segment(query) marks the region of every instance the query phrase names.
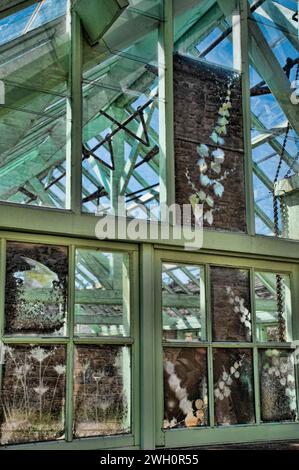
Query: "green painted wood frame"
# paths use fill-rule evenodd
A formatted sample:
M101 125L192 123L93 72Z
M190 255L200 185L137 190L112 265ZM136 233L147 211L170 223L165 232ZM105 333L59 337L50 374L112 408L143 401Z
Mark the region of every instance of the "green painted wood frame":
M202 253L191 253L157 249L155 253L155 313L156 323L155 327L156 355L156 423L156 446L167 447L197 446L220 443L241 442L282 439L299 439L299 421L290 423L261 423L261 410L259 396L258 350L266 348L280 348L294 350L294 343L277 343L271 342L265 343L257 342L255 324L254 272L259 270L276 273L284 273L290 275L291 291L291 303L293 340L299 340L299 265L291 262L282 262L274 260L261 260ZM208 366L209 412L210 422L208 427L183 429L175 429L166 431L162 429L164 407L163 392L163 347L201 347L207 348ZM161 280L162 272L161 267L163 262L178 264L191 264L205 267L205 305L207 336L207 341L179 342L162 341L162 297ZM215 426L214 421L213 373L212 350L217 347L226 348L233 348L244 347L252 349L253 353L255 404L256 423L251 425ZM212 342L212 322L210 270L210 266L219 266L249 269L250 275L250 283L253 330L252 342ZM299 406L299 368L296 364L297 402Z
M0 345L9 345L28 344L33 345L50 344L61 344L66 346L67 352L66 394L65 417L66 440L63 442L57 441L27 444L12 445L1 447L1 449L90 449L134 447L140 445L140 422L139 418L140 398L139 333L139 272L138 246L131 244L114 243L46 236L6 232L1 234L0 271ZM5 290L6 244L12 241L55 245L68 247L69 253L68 280L68 307L67 312L68 336L60 338L32 336L13 336L4 334ZM127 435L119 436L77 439L73 439L73 420L74 416L73 403L73 380L74 372L73 368L74 348L78 344L100 344L127 345L131 346L132 404L132 432ZM131 332L129 337L110 337L82 338L74 336L75 275L76 264L75 255L75 249L94 249L112 253L119 252L128 253L130 262L130 294ZM1 386L1 371L0 373L0 388Z

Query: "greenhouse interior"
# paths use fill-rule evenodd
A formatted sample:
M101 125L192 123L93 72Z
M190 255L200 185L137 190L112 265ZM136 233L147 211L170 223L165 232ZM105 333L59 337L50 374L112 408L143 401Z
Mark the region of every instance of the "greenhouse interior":
M73 450L169 449L271 443L299 447L299 41L298 0L0 0L0 449Z

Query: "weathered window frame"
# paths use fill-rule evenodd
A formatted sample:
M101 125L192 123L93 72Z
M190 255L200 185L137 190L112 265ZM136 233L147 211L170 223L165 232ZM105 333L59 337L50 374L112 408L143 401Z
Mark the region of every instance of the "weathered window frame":
M261 412L259 396L258 350L271 348L295 350L293 343L260 342L256 341L255 320L254 274L256 270L290 274L291 292L293 340L299 340L299 324L298 295L296 287L299 281L299 266L290 262L281 262L233 256L228 257L214 254L188 253L173 251L157 250L155 254L156 290L155 318L156 324L156 378L157 384L156 407L156 434L157 438L156 445L161 445L167 447L203 445L216 443L239 442L262 440L267 433L273 439L294 439L298 436L299 426L299 421L288 423L261 423ZM164 346L169 347L189 348L202 347L207 348L208 364L208 387L210 423L207 427L183 429L162 430L163 418L163 350ZM180 342L162 341L162 293L161 284L162 266L163 262L205 266L205 272L206 286L205 290L206 300L206 319L207 341ZM212 353L214 348L239 348L252 349L253 353L254 387L256 424L246 425L214 426L213 370ZM210 266L241 268L248 269L250 273L250 284L253 333L252 342L218 342L212 340L212 320L211 301ZM299 405L298 387L299 383L299 368L297 363L296 368L297 400L297 409Z
M133 447L139 444L140 437L139 424L139 331L138 304L138 247L131 244L114 244L84 240L50 237L22 234L15 234L7 232L1 234L0 269L0 283L1 287L0 304L0 345L18 345L22 344L37 345L66 345L66 390L65 421L66 437L65 441L54 441L2 446L0 448L15 449L59 449L63 448L72 450L79 449ZM68 280L68 309L67 313L68 329L68 336L63 337L6 335L4 333L5 297L6 243L12 241L30 243L35 243L66 246L69 251ZM74 354L74 348L76 344L89 345L128 345L131 349L131 410L131 433L117 436L104 436L89 438L73 438L73 423L74 415L73 390L74 370L73 366ZM76 248L83 249L95 249L113 253L118 252L128 253L130 266L130 298L131 332L129 337L80 337L74 335L75 287L75 271L76 267L75 252Z

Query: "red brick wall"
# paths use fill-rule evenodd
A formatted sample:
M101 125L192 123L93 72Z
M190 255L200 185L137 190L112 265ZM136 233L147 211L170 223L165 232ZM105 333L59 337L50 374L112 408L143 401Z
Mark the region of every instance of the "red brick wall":
M223 146L217 145L225 151L225 157L220 176L226 171L230 172L229 176L221 182L225 188L222 197L215 197L211 186L206 192L213 196L215 204L214 220L211 226L205 221L204 226L215 229L246 232L244 179L244 150L242 112L242 99L240 78L237 74L213 65L203 63L190 58L174 55L174 110L175 132L175 163L176 185L176 203L181 204L189 204L189 197L193 192L188 182L185 174L187 168L197 189L206 189L201 187L199 179L200 174L197 162L199 158L196 148L200 144L211 146L211 151L218 147L209 138L217 120L219 108L227 93L227 84L231 77L234 76L231 92L232 109L230 111L230 121L227 127L228 133L224 136L225 142ZM207 175L212 179L218 176L209 171Z

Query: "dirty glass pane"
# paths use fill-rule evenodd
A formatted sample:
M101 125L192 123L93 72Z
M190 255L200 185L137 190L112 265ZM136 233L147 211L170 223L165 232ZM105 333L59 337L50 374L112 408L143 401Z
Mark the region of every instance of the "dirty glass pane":
M71 119L67 112L70 41L69 16L67 11L68 0L45 0L31 3L22 2L19 10L7 10L0 20L0 77L1 81L0 136L0 200L6 202L63 209L67 207L66 198L66 151Z
M208 401L207 378L207 358L206 349L202 348L164 348L164 421L163 428L168 429L198 427L208 425Z
M75 415L74 432L76 437L83 437L104 435L123 434L130 432L131 426L131 367L130 350L128 347L114 346L109 346L84 345L76 347L75 358L75 384L74 391Z
M250 293L249 270L223 267L213 267L211 269L211 300L213 331L213 341L251 341L251 318Z
M161 22L162 0L148 1L131 0L129 5L97 44L92 47L84 41L83 60L83 118L82 181L82 206L84 212L100 214L115 211L136 218L159 218L159 153L160 149L159 138L159 82L163 77L163 71L158 59L159 29Z
M206 339L205 310L204 271L204 267L189 265L164 263L162 266L162 308L163 330L163 340L193 341Z
M291 326L291 306L290 279L288 275L268 272L255 272L255 297L256 319L256 332L257 340L263 342L272 342L270 341L280 342L291 341L292 337Z
M293 352L284 350L273 349L259 350L260 374L261 412L261 418L263 422L290 421L295 421L297 416L297 410L296 389Z
M129 336L130 332L130 288L129 255L126 253L107 253L96 250L78 249L76 253L75 290L75 334L82 336Z
M1 444L10 444L26 442L53 440L63 437L64 433L65 376L65 348L61 346L25 346L5 346L4 362L2 366L0 413L0 434Z
M255 422L254 403L253 378L252 351L246 349L226 349L215 349L213 354L214 368L214 388L215 422L219 425L249 424Z
M6 263L5 304L5 334L23 335L27 334L59 336L66 334L66 314L67 292L68 260L68 249L60 246L10 242L7 244Z

